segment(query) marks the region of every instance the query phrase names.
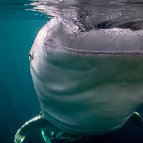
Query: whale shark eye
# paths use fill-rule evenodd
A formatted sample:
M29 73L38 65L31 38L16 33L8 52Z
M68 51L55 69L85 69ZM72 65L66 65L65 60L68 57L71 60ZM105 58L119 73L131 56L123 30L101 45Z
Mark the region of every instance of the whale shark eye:
M33 52L31 50L29 53L29 60L32 61L34 57Z

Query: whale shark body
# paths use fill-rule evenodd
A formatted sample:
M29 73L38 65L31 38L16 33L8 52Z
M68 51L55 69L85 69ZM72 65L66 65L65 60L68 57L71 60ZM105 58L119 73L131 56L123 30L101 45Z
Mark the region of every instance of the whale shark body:
M142 125L142 117L135 111L143 104L143 92L142 88L143 84L143 67L141 66L143 61L142 40L143 38L142 21L138 20L130 23L122 23L113 25L112 22L103 22L95 26L94 28L80 21L76 22L71 21L68 23L62 17L55 16L40 30L36 38L29 55L30 61L30 69L34 85L41 107L41 114L31 119L22 126L18 131L15 137L15 142L19 143L23 141L29 130L36 127L41 128L45 128L49 131L59 132L61 130L69 135L74 136L94 135L105 134L116 130L120 128L131 118L137 124ZM139 21L139 25L135 23Z

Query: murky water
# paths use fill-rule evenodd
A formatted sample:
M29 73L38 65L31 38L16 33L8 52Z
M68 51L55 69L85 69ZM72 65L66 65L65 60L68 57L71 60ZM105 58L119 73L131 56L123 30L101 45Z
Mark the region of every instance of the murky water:
M134 32L142 31L143 27L143 0L98 0L51 0L39 1L35 0L31 1L27 0L0 0L0 41L1 45L0 50L0 97L1 95L0 104L0 143L12 143L16 130L27 120L35 115L40 112L40 108L39 104L33 85L31 78L29 67L29 61L28 57L29 51L38 32L43 25L53 17L55 16L59 17L67 23L76 23L79 27L80 31L83 32L89 31L92 29L98 30L99 29L108 29L112 28L117 27L125 29L130 29ZM143 141L142 137L143 129L141 128L137 128L129 121L123 128L109 135L101 136L94 136L90 138L87 142L96 142L101 143L108 142L112 143L135 142L142 143ZM40 131L37 130L31 134L25 142L29 143L36 142L44 142L40 134ZM139 109L141 114L143 110Z

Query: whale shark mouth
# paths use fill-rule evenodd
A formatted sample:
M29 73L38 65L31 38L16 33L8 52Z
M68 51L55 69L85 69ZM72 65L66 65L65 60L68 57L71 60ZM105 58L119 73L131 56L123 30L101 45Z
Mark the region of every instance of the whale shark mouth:
M62 22L54 27L54 25L49 27L53 27L56 32L57 33L52 36L47 35L47 39L51 37L50 41L46 40L45 44L51 44L56 45L55 47L67 49L71 51L88 53L114 53L114 55L118 54L119 55L120 53L124 54L128 53L129 54L133 52L135 56L136 55L142 55L143 41L143 22L142 7L139 7L141 3L139 0L135 2L131 1L120 0L116 2L112 0L110 2L105 0L102 1L90 0L88 2L85 0L70 0L62 1L54 0L56 1L50 0L45 0L44 2L40 1L33 4L36 9L48 15L61 19ZM136 7L140 9L139 12L135 10ZM54 19L53 22L57 23Z
M117 20L116 22L116 20L112 21L105 21L94 26L100 29L104 29L115 28L130 29L134 31L141 30L143 29L143 20L141 19L142 20L127 21L121 21Z
M93 13L91 9L92 8L84 8L79 10L79 14L76 21L74 22L78 25L81 32L89 31L93 29L105 29L116 28L129 29L134 31L141 30L143 29L143 19L141 18L132 18L128 17L126 18L120 17L114 18L108 17L110 18L104 18L100 20L96 20L96 18L92 18L94 14Z
M83 22L85 21L79 20L74 22L78 25L80 31L83 32L87 32L93 29L99 30L100 29L107 29L116 28L129 29L133 31L135 31L142 30L143 28L143 21L142 19L132 20L123 20L125 21L120 20L116 19L118 20L114 19L116 20L106 20L102 22L92 25L93 24L87 24Z
M106 21L98 24L94 27L88 25L82 21L70 22L68 24L61 20L56 19L58 18L52 18L50 22L45 25L45 29L49 29L49 30L49 34L45 37L44 43L45 47L52 47L60 49L68 50L68 51L77 53L86 54L103 54L122 55L143 55L143 35L142 24L143 20L127 21L122 22L120 21ZM50 30L53 26L54 32Z

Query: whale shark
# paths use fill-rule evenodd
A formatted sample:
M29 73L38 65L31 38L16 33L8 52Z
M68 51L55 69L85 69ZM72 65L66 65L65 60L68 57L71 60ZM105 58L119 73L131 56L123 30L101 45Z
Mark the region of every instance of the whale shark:
M42 133L44 140L48 143L52 142L49 139L54 138L79 139L79 137L90 135L100 135L109 133L120 129L129 119L133 121L136 126L143 126L143 121L142 116L136 111L143 103L143 92L142 88L143 84L143 67L141 66L143 61L143 40L142 20L127 21L121 22L103 21L93 26L83 20L85 15L80 20L72 21L66 21L60 16L56 16L46 23L39 32L29 53L30 69L35 90L40 103L41 113L27 121L17 132L15 136L15 143L22 143L29 131L36 128L42 129Z

